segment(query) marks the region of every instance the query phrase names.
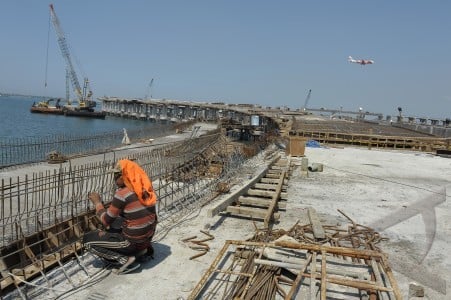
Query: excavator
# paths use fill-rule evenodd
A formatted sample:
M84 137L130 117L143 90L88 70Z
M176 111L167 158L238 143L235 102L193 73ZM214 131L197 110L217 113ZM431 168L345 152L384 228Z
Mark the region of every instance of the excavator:
M52 98L45 101L37 102L39 103L34 106L41 107L50 108L54 107L56 108L60 108L60 103L61 99L60 98L56 99ZM51 103L53 102L56 101L55 106L52 106Z
M96 102L92 98L93 93L90 87L88 78L84 79L83 89L82 89L73 65L66 38L60 24L60 22L56 14L54 9L53 4L50 4L50 14L52 23L56 33L57 37L58 44L62 55L65 61L66 65L67 74L70 80L73 89L76 95L78 102L78 107L70 104L64 106L64 109L69 110L92 112L94 112L94 107L96 107Z

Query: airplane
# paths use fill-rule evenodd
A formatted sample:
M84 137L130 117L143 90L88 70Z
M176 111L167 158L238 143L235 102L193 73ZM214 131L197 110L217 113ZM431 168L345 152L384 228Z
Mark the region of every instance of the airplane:
M358 59L354 59L350 56L349 55L348 60L349 62L354 63L360 64L363 65L370 64L374 64L374 61L372 60Z

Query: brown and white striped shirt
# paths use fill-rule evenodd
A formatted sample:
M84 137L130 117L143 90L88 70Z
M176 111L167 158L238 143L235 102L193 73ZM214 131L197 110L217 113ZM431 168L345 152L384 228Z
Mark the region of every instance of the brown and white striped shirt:
M144 206L139 200L135 192L126 187L117 189L110 206L106 209L103 205L96 206L96 212L104 225L108 228L115 221L117 217L121 216L124 221L122 225L122 233L126 239L133 243L139 244L147 242L153 235L156 227L157 219L155 206Z

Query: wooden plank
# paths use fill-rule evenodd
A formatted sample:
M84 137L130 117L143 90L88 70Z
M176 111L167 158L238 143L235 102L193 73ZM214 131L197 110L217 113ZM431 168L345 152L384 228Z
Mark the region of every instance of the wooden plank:
M272 184L260 183L256 183L254 186L255 189L270 190L275 190L277 188L277 184Z
M265 177L270 178L274 178L278 179L280 176L280 174L271 174L267 173Z
M251 217L253 218L264 219L267 213L267 209L254 208L238 206L228 206L226 211L229 213L241 215Z
M322 257L321 264L321 295L320 299L322 300L326 300L327 285L326 282L326 253L323 249L323 251L321 251L321 259Z
M328 274L327 263L326 264L324 281L327 283L332 283L336 284L355 288L360 289L372 289L380 291L389 292L394 292L393 288L382 285L377 285L376 282L367 280L355 279L340 275L341 276L336 276ZM276 261L260 259L253 259L256 264L264 265L282 267L280 268L294 269L298 270L301 269L301 265L297 264L295 269L292 264ZM323 280L323 271L321 274L303 273L302 276L313 279L318 279ZM322 266L322 260L321 262L321 268ZM398 299L403 299L401 298L395 298Z
M259 190L257 189L249 189L247 192L248 195L255 196L267 197L272 198L276 193L276 191Z
M315 279L316 271L316 265L317 253L315 250L312 255L312 260L310 274L311 272L312 276L310 279L310 299L315 299L316 291L316 277Z
M282 166L286 166L288 163L288 159L284 158L282 158L274 165Z
M252 197L240 196L238 200L240 203L240 205L249 205L265 207L269 207L270 203L270 199L266 198Z
M315 238L318 239L325 239L326 236L325 233L324 229L320 221L318 215L317 217L316 211L314 208L310 207L308 209L308 214L310 221L310 222L312 225L313 233Z
M260 179L264 177L268 169L279 159L280 159L280 155L276 155L271 161L268 166L269 167L264 168L261 172L250 181L242 188L239 190L235 192L228 198L227 198L223 201L211 209L207 212L208 217L212 217L227 209L227 207L231 205L232 203L237 201L238 198L246 193L248 189L256 183L260 181Z
M325 251L329 253L344 256L354 257L358 258L367 259L371 259L371 257L375 257L380 259L384 259L385 255L381 252L373 250L363 250L343 247L325 246L313 244L310 244L286 241L275 241L273 245L286 248L297 249L315 251ZM256 244L248 244L252 242L242 242L242 244L249 245L254 245Z
M385 273L387 276L392 287L396 299L403 299L402 296L401 291L400 291L396 281L393 274L390 265L389 267L383 259L380 263L383 271L385 271ZM443 292L441 293L446 293L446 283L444 283L445 287L444 285ZM424 273L420 271L421 273L419 274L424 274Z
M192 293L188 296L188 300L192 300L199 299L198 297L210 277L217 268L217 266L220 262L224 254L228 248L231 242L227 241L226 240L223 247L211 264L198 283L195 287L191 292Z
M226 212L238 217L248 218L252 218L260 220L264 220L265 218L260 215L263 215L259 212L255 211L254 213L258 215L251 215L252 211L251 212L252 208L240 206L228 206ZM280 218L280 214L278 213L274 213L273 216L274 220L279 220ZM268 210L264 209L262 211L266 212Z
M46 240L52 243L52 246L57 247L61 244L60 243L58 237L49 230L45 230L47 231L44 231L44 235L46 235Z
M288 299L292 299L293 296L299 285L301 281L304 276L303 275L306 270L308 266L312 261L313 254L310 254L307 259L304 265L300 270L297 275L295 280L293 283L291 288L289 292L285 298ZM316 252L314 252L315 256L316 259ZM312 263L316 264L316 261Z
M240 196L238 200L240 203L240 205L248 205L265 207L269 207L271 203L272 202L268 199L254 197L250 197ZM278 208L285 209L286 207L286 203L284 202L282 203L278 203Z
M278 201L277 204L277 208L279 209L286 210L287 203L286 202L282 202Z
M9 276L7 270L6 272L7 268L7 267L3 259L3 257L1 257L0 260L0 270L2 278L5 278Z
M80 228L78 223L74 224L73 220L69 220L68 223L69 227L73 229L73 232L75 236L79 238L80 237L81 237L83 233L82 232L81 228Z
M278 179L276 178L269 178L263 177L265 178L261 178L260 182L263 183L267 183L276 184L278 183ZM284 185L288 185L288 181L286 178L284 181Z
M284 170L280 178L280 182L279 182L276 190L273 196L272 197L271 204L269 208L266 216L264 220L265 227L269 227L269 223L271 219L277 204L281 191L282 186L284 181L286 172Z
M22 283L18 279L26 280L31 277L38 273L42 270L44 270L58 263L58 260L60 260L71 255L74 251L78 251L82 248L82 244L79 242L75 242L73 249L68 249L71 251L63 251L65 255L61 255L57 252L49 255L44 255L40 262L42 263L41 268L35 264L31 264L24 267L20 269L12 269L11 272L16 277L9 276L9 274L5 277L0 279L0 287L2 290L6 288L12 284L18 284Z
M384 285L381 274L378 267L376 260L373 257L371 260L371 265L373 272L374 275L376 279L376 283L379 285ZM379 298L379 299L384 300L390 299L390 296L383 292L378 292Z

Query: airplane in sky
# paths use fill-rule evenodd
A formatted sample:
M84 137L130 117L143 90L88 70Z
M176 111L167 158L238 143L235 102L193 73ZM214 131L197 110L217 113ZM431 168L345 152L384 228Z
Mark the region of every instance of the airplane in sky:
M348 60L349 62L353 63L362 64L360 65L374 64L374 61L373 60L359 59L354 59L350 56L349 55Z

